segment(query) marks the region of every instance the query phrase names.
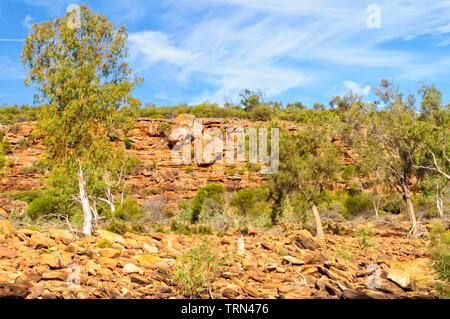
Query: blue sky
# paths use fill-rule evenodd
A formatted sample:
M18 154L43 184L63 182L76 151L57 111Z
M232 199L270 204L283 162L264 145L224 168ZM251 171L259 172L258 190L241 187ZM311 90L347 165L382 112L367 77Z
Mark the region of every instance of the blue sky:
M450 103L450 0L373 0L367 1L287 0L103 0L78 2L61 0L1 0L0 8L0 104L32 104L34 90L23 85L26 70L21 64L19 55L30 25L64 15L69 4L87 4L94 12L106 15L117 25L125 25L129 33L130 62L134 70L146 80L133 94L144 102L153 102L159 105L172 105L183 103L217 102L222 105L226 96L239 103L239 92L246 88L264 91L267 100L280 101L285 104L299 100L310 107L315 101L327 104L333 96L342 94L350 89L371 99L370 88L378 84L381 78L393 80L407 93L414 92L424 83L434 84L444 93L444 103ZM380 28L368 28L367 21L372 12L366 11L370 4L376 4L381 10Z

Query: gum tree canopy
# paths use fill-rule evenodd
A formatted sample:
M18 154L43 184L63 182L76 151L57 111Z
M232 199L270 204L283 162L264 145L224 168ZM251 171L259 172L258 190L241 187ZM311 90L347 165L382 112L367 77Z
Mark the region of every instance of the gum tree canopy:
M110 140L116 130L129 128L133 122L133 110L130 92L142 79L132 76L130 67L124 60L128 54L125 44L127 33L125 27L118 28L109 22L105 16L92 13L87 7L83 6L79 10L71 11L64 17L34 25L26 39L22 53L22 62L29 70L25 84L35 83L36 89L42 94L38 97L47 103L41 115L38 127L45 133L48 155L54 165L62 165L76 168L79 187L79 197L84 213L83 234L91 235L92 213L86 186L86 174L92 168L97 169L105 165L112 151ZM73 24L74 19L79 23Z

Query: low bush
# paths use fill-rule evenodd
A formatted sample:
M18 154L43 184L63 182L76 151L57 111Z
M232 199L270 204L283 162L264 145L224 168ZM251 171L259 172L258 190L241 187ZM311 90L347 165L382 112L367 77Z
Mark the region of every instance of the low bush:
M113 217L125 221L136 221L142 218L142 211L137 202L133 199L127 198L129 199L126 199L117 207Z
M360 194L353 194L355 195L350 195L345 198L344 203L344 207L346 208L346 212L348 216L356 216L369 211L372 210L372 204L370 200L364 195Z
M132 144L130 140L126 137L124 137L123 141L126 149L129 150L132 148Z
M216 273L220 272L222 264L222 260L218 256L216 252L207 241L203 241L200 246L193 248L186 252L176 260L175 267L175 272L173 276L172 281L178 285L182 293L183 294L188 297L193 297L194 295L202 293L205 289L210 291L210 286L214 278Z
M266 191L262 188L249 188L240 190L234 194L231 200L230 205L234 208L236 212L246 217L261 215L270 215L272 210L270 204L267 200L267 196Z
M176 220L172 220L170 224L170 230L176 234L181 235L190 235L194 234L203 235L212 235L212 229L210 226L200 225L188 225L190 224L180 222Z
M50 214L57 214L61 213L62 209L60 200L54 197L48 196L43 197L39 197L35 199L28 205L27 210L27 214L30 218L34 220L40 217Z
M192 221L194 222L198 221L198 218L200 214L204 203L206 199L213 199L219 201L223 200L219 197L225 193L225 189L222 185L213 183L207 185L200 188L197 193L192 202Z
M429 249L432 256L434 260L432 265L434 269L438 275L438 281L436 285L439 292L440 297L446 299L450 298L450 233L440 222L436 222L433 228L430 232L430 245Z

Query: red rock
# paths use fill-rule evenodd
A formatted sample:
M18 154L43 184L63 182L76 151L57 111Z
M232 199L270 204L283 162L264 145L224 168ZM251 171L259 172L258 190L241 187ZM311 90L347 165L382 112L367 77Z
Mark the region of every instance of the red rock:
M0 259L8 259L17 257L17 251L13 249L6 247L0 247Z

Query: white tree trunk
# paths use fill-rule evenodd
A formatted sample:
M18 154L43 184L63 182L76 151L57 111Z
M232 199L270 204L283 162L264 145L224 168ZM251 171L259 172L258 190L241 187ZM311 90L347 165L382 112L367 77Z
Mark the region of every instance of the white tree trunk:
M80 199L82 206L84 218L83 225L82 234L87 236L91 235L92 231L92 215L86 189L86 179L85 175L81 166L81 164L79 164L78 173L79 193Z
M411 223L411 233L414 237L414 234L417 224L414 207L412 202L410 196L409 188L407 186L403 186L404 194L407 206L407 209Z
M442 217L443 217L443 202L442 198L437 198L436 202L438 213L439 211L439 216Z
M375 214L377 220L379 217L379 206L375 198L372 203L373 203Z
M317 207L314 202L310 201L311 208L314 216L316 228L316 237L320 239L324 238L324 234L323 232L321 220Z
M438 212L440 217L443 217L443 209L444 211L443 201L440 195L439 189L439 185L437 183L436 188L436 198L437 196L436 203Z

